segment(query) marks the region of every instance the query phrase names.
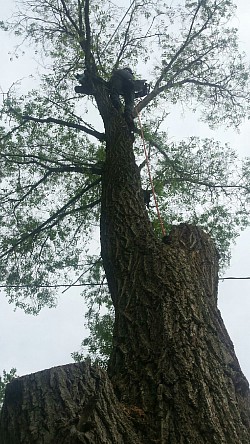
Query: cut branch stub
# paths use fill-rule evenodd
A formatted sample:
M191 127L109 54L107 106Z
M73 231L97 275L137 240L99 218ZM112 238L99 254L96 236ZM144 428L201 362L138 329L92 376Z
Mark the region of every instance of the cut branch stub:
M140 444L141 442L130 418L132 414L128 408L118 402L113 392L112 386L105 372L97 367L91 367L89 361L57 367L15 379L7 386L4 404L1 413L0 432L1 444L44 444L115 443L124 444L130 442L134 444ZM136 415L140 418L139 414L135 410Z

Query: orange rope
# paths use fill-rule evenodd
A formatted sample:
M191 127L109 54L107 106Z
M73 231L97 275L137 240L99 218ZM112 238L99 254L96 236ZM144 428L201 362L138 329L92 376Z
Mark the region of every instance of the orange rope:
M144 134L140 117L139 113L137 111L137 115L139 122L140 128L142 137L144 150L147 166L149 178L152 190L154 200L158 218L160 223L163 236L166 236L166 232L164 227L163 220L162 220L159 208L155 191L152 177L150 167L149 159L147 150L145 142Z

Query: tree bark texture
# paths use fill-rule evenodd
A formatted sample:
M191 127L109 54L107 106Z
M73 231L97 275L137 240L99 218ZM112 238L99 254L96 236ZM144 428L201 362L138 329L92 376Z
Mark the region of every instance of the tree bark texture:
M139 172L133 153L133 138L122 115L112 107L105 92L96 94L97 103L104 121L106 137L106 161L102 181L101 233L102 258L116 314L113 339L113 348L107 374L102 370L84 363L55 368L17 379L9 384L1 416L0 444L114 443L145 444L250 444L250 398L248 382L242 373L233 348L217 307L218 255L212 240L200 228L185 224L173 228L165 243L155 237L144 205Z
M217 307L218 255L212 240L200 228L185 224L173 228L166 244L156 239L149 222L141 194L139 174L133 155L132 144L122 129L112 124L113 133L112 138L107 138L106 168L103 181L101 229L102 253L104 266L116 312L113 347L108 371L118 398L126 404L135 405L144 411L147 418L147 429L144 442L156 442L176 444L197 443L246 444L250 442L250 402L248 382L242 373L233 348Z
M127 444L131 443L140 444L140 439L131 419L134 414L133 410L127 408L119 403L114 393L112 386L105 372L101 368L92 367L87 359L85 362L57 367L19 378L14 380L7 386L4 405L1 412L0 431L0 444L90 444L100 443Z

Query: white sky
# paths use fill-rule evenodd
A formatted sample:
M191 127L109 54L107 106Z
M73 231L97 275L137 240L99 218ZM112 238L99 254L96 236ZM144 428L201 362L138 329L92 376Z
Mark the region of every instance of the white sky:
M30 373L46 368L71 362L70 353L79 349L81 342L85 335L84 328L84 300L80 295L81 289L76 288L70 290L61 296L56 309L45 309L37 316L25 315L21 310L13 311L14 307L8 304L3 291L0 290L0 375L3 369L8 370L12 367L16 367L19 375ZM250 381L250 355L249 351L250 325L250 280L242 281L236 280L221 282L219 290L219 306L225 323L236 350L242 369ZM240 134L227 130L211 132L204 125L197 123L189 117L180 121L175 118L169 121L171 125L171 133L180 136L190 136L190 126L194 135L209 136L227 141L243 156L249 156L250 127L248 121L242 125ZM7 34L1 33L0 60L1 60L0 85L3 91L7 91L10 85L18 79L29 76L32 72L33 61L28 55L19 60L10 61L9 52L15 43ZM224 275L231 276L250 276L250 228L239 237L237 244L233 249L231 266ZM235 25L239 28L242 47L250 58L250 3L245 0L237 0L238 11ZM1 15L0 20L6 16L12 3L1 0Z

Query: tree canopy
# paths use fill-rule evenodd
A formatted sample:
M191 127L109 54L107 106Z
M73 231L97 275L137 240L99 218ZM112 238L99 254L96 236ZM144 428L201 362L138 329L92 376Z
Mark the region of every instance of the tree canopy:
M16 55L28 45L33 47L40 64L34 88L21 95L18 86L13 85L6 96L1 111L2 122L0 139L1 187L0 240L0 278L11 301L28 312L37 313L44 306L53 306L56 302L56 283L93 284L93 289L84 291L91 298L106 283L97 245L93 248L92 238L97 237L100 216L101 178L105 162L105 130L98 102L97 88L107 91L113 69L129 65L138 78L146 78L152 88L145 98L136 101L134 116L143 111L143 132L149 154L154 184L166 229L179 222L186 221L202 226L215 238L221 257L221 266L228 262L231 242L249 223L249 160L242 161L229 145L222 146L214 139L168 140L168 115L177 105L193 111L213 129L222 124L237 128L249 112L249 70L238 46L237 30L229 23L235 13L235 6L231 0L174 1L169 4L163 1L102 2L85 0L50 0L46 1L19 1L17 10L10 20L0 24L2 28L15 34L17 38ZM83 96L75 93L76 75L86 69L93 80L94 95ZM140 134L136 134L134 148L144 189L150 189ZM153 201L148 211L157 237L161 235Z
M174 1L170 3L132 0L129 4L83 0L47 0L41 1L22 1L14 17L1 27L15 33L21 44L35 45L40 65L40 82L21 96L17 87L11 88L3 103L0 136L1 192L0 235L0 278L6 284L10 300L29 312L37 313L45 305L55 305L56 284L82 284L89 303L88 318L92 336L84 341L93 353L99 352L101 359L110 353L107 371L88 361L58 367L15 379L8 385L0 417L0 433L4 443L75 443L82 442L157 443L248 444L250 439L250 396L249 385L241 369L217 306L219 255L222 267L227 262L230 244L241 230L248 225L249 203L249 160L241 161L229 146L222 146L214 139L200 139L195 135L182 141L168 136L169 114L179 105L198 114L212 128L221 125L238 127L249 111L249 83L248 68L238 48L237 32L230 23L236 9L230 0ZM116 68L125 68L130 79L129 104L126 91L115 86ZM141 100L132 101L135 90L131 68L138 80L147 79L150 89ZM155 187L164 225L162 232L154 202L147 200ZM147 172L144 148L150 161L153 184ZM100 315L96 311L104 302L109 311ZM75 88L79 79L85 79L84 89ZM101 251L95 239L99 225ZM108 347L112 329L112 345Z

